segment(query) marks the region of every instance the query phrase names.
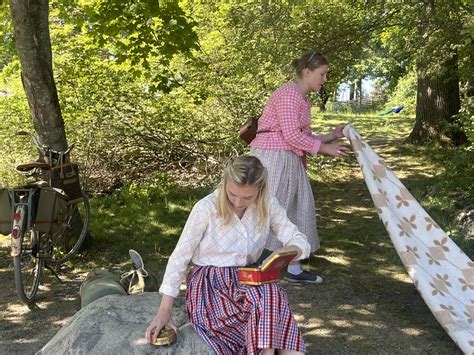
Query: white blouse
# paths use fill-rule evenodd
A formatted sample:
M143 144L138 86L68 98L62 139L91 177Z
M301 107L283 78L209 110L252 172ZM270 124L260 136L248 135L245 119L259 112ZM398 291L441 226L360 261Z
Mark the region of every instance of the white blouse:
M160 289L161 293L174 297L178 296L180 285L184 278L188 264L191 260L195 265L224 267L237 266L246 266L255 262L261 254L269 236L272 235L282 242L284 246L294 245L300 248L302 253L299 259L308 258L310 251L310 246L305 235L298 231L297 227L288 219L285 209L281 207L276 198L272 196L268 198L268 220L261 231L258 226L258 211L255 203L247 208L241 219L234 215L234 220L226 225L222 219L216 216L217 190L196 203L190 214L177 244L169 259Z

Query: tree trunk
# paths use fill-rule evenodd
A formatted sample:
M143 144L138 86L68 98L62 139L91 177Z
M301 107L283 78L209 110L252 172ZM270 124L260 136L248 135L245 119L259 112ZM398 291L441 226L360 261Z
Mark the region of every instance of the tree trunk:
M355 98L355 85L353 83L349 83L349 90L350 88L349 97L349 101L353 101Z
M65 150L67 146L66 136L55 83L53 75L51 46L49 28L49 7L48 0L10 0L10 8L14 30L14 37L22 68L22 82L24 87L33 121L34 127L42 142L56 150Z
M430 71L430 63L419 61L417 64L417 93L416 120L412 131L407 139L407 143L422 144L432 141L447 144L460 145L468 142L467 137L462 128L456 120L455 115L459 112L460 106L459 80L457 73L456 58L452 58L444 63L442 70L434 71Z
M355 89L357 101L360 106L362 103L362 79L357 79L355 83L356 88Z
M19 56L22 69L21 77L36 132L43 143L55 150L65 151L68 145L56 87L53 74L52 55L49 28L49 5L48 0L10 0L10 8L14 30L15 43ZM82 221L78 213L75 217L79 226L78 231L82 230ZM85 240L90 241L91 236L89 232ZM71 233L78 235L77 230ZM75 238L70 236L66 239ZM71 241L67 239L66 243Z
M320 91L319 94L320 94L319 101L319 106L320 112L326 112L326 105L330 97L325 87L323 86Z

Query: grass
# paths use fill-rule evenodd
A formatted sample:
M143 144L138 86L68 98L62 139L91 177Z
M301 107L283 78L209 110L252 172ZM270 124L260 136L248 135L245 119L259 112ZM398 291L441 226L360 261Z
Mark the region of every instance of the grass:
M323 274L327 282L313 297L313 304L328 310L329 316L321 312L317 320L318 327L315 331L313 348L322 353L427 353L456 353L456 348L447 335L437 323L412 284L382 224L379 220L355 159L341 159L319 156L311 159L309 171L317 204L318 228L322 242L322 250L306 265L312 270ZM339 122L351 122L356 128L440 225L472 259L474 246L463 239L463 235L454 223L454 216L458 210L472 202L472 156L467 149L448 149L440 147L420 147L403 144L403 139L410 133L414 118L403 116L392 117L371 115L347 116L334 116L329 114L320 116L313 122L317 132L328 132ZM322 338L321 333L329 335Z
M465 237L456 222L456 216L462 209L474 209L474 147L443 147L434 145L420 146L405 144L404 139L410 134L414 121L414 117L407 116L349 115L335 115L325 114L315 120L314 126L324 133L330 130L339 122L350 122L373 147L433 218L461 248L472 259L474 255L474 243ZM347 179L347 173L353 166L352 162L342 161L328 157L315 157L313 161L312 177L317 185L326 181L343 181Z
M133 248L143 255L150 269L163 270L168 258L175 246L188 215L196 201L207 194L210 190L205 188L199 189L181 188L168 180L164 176L160 177L141 186L131 185L112 195L91 200L92 215L91 228L93 236L93 249L85 254L89 267L99 264L108 265L112 259L121 266L129 262L128 249ZM96 253L100 249L98 261Z

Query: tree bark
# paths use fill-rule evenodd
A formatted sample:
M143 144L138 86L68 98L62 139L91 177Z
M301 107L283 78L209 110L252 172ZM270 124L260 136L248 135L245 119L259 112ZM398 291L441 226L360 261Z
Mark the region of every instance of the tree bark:
M65 150L67 146L67 141L55 83L53 75L52 56L49 28L49 7L48 0L10 0L10 9L14 30L14 37L22 68L22 80L33 121L34 127L42 142L56 150Z
M64 151L68 148L65 129L53 74L52 55L49 27L49 5L48 0L10 0L10 9L14 31L15 44L18 52L22 69L21 76L35 130L42 142L53 149L59 151ZM72 229L72 234L66 238L65 243L71 242L70 238L74 238L82 228L82 220L80 215L76 214L77 225L79 226L78 231ZM91 236L89 232L85 241L90 242Z
M467 137L455 116L459 111L460 107L460 102L459 81L457 73L456 58L451 58L444 63L441 70L437 71L430 71L430 63L419 61L417 64L417 93L416 120L412 131L407 139L407 143L422 144L432 141L446 144L461 145L468 142Z
M357 103L360 105L362 104L362 79L357 79L355 83L355 90Z
M349 90L350 88L349 97L349 101L353 101L355 98L355 84L351 82L350 84L349 82Z
M319 94L320 94L319 101L319 106L320 112L326 112L326 105L330 97L325 87L323 86L320 91Z

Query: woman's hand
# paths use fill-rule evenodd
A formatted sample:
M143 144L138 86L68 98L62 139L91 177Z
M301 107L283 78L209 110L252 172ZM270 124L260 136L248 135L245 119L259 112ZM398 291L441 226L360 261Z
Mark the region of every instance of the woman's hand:
M319 138L323 144L325 143L329 143L340 138L344 138L343 130L347 124L348 123L343 123L338 125L337 125L333 131L324 135L320 136L319 137Z
M159 311L146 330L145 336L148 343L154 343L163 327L167 325L177 332L177 327L171 317L171 313L173 304L173 298L167 295L163 295Z
M344 137L343 130L347 124L348 123L345 123L337 125L333 132L335 139L343 138Z
M326 155L342 157L340 156L348 156L348 154L351 150L350 146L346 144L342 144L336 143L326 144L322 143L318 152Z

